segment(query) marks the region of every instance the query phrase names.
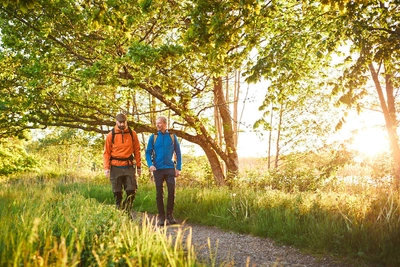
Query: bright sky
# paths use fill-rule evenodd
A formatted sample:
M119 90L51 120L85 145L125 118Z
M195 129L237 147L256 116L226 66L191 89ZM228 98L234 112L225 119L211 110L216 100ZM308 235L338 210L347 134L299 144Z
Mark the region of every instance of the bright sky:
M332 136L332 140L345 140L350 138L352 134L358 130L357 136L351 148L355 149L367 155L372 155L389 149L389 142L387 138L387 134L386 129L381 126L384 125L384 118L382 113L375 111L366 111L359 115L351 111L346 119L346 123L341 130L337 132ZM258 109L264 99L264 95L262 85L257 85L257 87L250 90L248 96L249 100L245 105L245 109L242 118L241 132L239 134L238 153L240 158L247 157L266 157L268 148L267 133L262 136L254 131L252 127L256 120L262 117L262 113ZM184 153L189 153L199 155L204 154L200 147L183 141L182 148ZM243 103L243 98L239 100Z
M349 111L349 115L346 119L346 123L341 130L335 133L333 138L337 140L345 140L349 138L356 132L355 141L351 147L367 155L372 155L389 149L389 143L386 130L383 126L385 125L384 117L381 112L366 110L359 114L354 111ZM252 126L247 128L240 128L245 131L239 134L239 140L238 149L239 157L265 157L267 154L268 143L267 142L267 136L262 137L253 131L252 127L256 120L260 118L263 113L257 110L261 105L264 98L266 85L261 84L251 85L253 87L249 93L250 102L245 104L245 111L242 120L245 124ZM349 52L349 45L346 45L341 48L342 56L334 56L333 64L343 61L343 58L347 56ZM374 88L373 84L369 85ZM376 90L372 89L373 93Z
M241 132L239 134L238 147L238 151L239 157L263 157L267 155L267 150L268 146L267 142L264 137L262 137L253 130L253 126L256 121L262 117L262 112L258 110L262 103L265 95L262 84L261 84L256 87L249 90L248 101L244 105L244 111L242 115L241 122L243 123L240 127ZM240 98L241 104L243 104L243 99ZM242 107L240 107L240 113Z
M352 143L351 148L357 150L362 153L368 156L372 156L377 153L389 150L389 146L390 146L387 132L385 126L384 128L385 122L384 117L382 113L375 111L370 111L366 110L362 114L358 115L354 113L350 115L348 121L343 128L340 135L343 139L344 137L349 138L354 131L356 133L353 144Z
M389 150L389 142L386 129L383 127L385 122L384 119L383 114L375 111L366 111L359 115L353 112L347 117L347 121L341 130L335 133L333 140L345 140L350 138L355 133L354 141L350 148L354 149L368 156L372 156L378 153ZM253 132L251 131L247 131L243 133L240 133L238 151L240 157L262 157L267 155L267 143L266 136L262 139Z

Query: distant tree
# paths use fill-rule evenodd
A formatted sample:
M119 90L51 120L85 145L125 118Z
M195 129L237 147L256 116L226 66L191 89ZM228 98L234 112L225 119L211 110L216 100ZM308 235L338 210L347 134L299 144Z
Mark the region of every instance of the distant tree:
M272 93L264 102L260 109L264 111L263 117L256 121L254 127L263 129L268 132L268 167L272 168L271 164L272 158L274 162L273 168L278 169L281 165L281 159L289 154L302 156L305 151L316 151L326 143L334 129L335 125L331 118L339 115L339 110L335 110L329 99L330 93L324 89L313 88L310 83L310 88L304 88L299 94L286 97L282 99L280 104L275 101ZM303 160L299 157L299 161Z
M327 138L334 128L334 124L338 123L337 114L338 110L333 109L330 87L326 84L331 81L330 74L332 74L331 61L331 55L324 50L334 51L337 44L329 42L329 38L333 38L336 33L327 22L336 15L323 10L314 2L302 1L285 1L274 6L276 12L275 17L265 21L269 30L263 32L263 41L258 47L258 53L254 64L246 72L247 82L258 82L262 80L268 81L265 95L265 99L259 109L264 112L263 117L256 121L254 128L261 127L268 131L268 165L272 168L270 160L274 159L274 168L279 168L280 157L293 152L301 152L305 150L314 150L323 145Z
M348 2L345 9L341 15L343 25L347 25L344 31L345 40L351 45L350 49L351 55L346 59L350 65L343 73L343 75L339 81L335 86L335 92L342 95L340 101L349 106L356 105L359 110L366 108L360 104L359 99L368 94L366 87L368 82L372 80L379 100L379 104L384 116L385 123L389 138L395 167L394 173L396 186L400 187L400 149L397 131L399 124L397 117L398 109L398 105L396 100L397 92L400 88L400 26L398 22L400 21L400 11L398 1L366 1L361 4L359 3Z
M95 170L102 167L102 154L98 152L102 150L103 145L98 143L100 139L88 133L86 133L81 130L69 128L57 128L51 130L43 137L35 141L30 141L26 148L29 153L40 159L45 166L41 166L54 170L59 170L76 171Z
M5 139L0 139L0 175L9 175L14 173L18 173L31 171L35 170L38 166L38 162L35 158L28 154L24 147L24 142L26 141L14 137L10 137Z
M393 157L396 166L394 173L396 183L400 183L400 153L397 132L398 124L396 102L395 98L399 85L400 27L398 23L400 15L398 1L327 1L286 1L275 6L277 15L271 21L268 28L264 33L264 42L259 45L257 63L248 70L248 82L257 81L263 78L272 82L265 99L269 99L271 95L275 96L274 104L283 103L282 99L291 95L296 95L308 85L307 78L315 76L325 77L330 75L332 56L344 54L340 50L345 46L350 48L350 54L342 63L342 73L341 77L329 80L325 79L321 86L332 90L332 96L338 96L338 102L361 111L364 107L360 101L367 94L366 84L372 81L375 86L381 108L383 112L387 130L389 135ZM345 119L338 118L336 126L341 127Z

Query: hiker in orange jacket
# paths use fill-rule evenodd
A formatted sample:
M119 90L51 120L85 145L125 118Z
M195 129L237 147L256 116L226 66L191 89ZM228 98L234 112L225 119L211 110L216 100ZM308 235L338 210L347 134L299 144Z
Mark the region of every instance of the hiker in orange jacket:
M112 131L107 136L105 141L103 157L103 161L105 176L110 179L115 200L116 207L130 212L132 208L133 201L135 198L137 187L136 172L139 177L141 174L141 166L140 145L137 134L136 132L128 127L127 118L125 114L118 114L116 117L116 125ZM123 202L123 189L126 193L126 197Z

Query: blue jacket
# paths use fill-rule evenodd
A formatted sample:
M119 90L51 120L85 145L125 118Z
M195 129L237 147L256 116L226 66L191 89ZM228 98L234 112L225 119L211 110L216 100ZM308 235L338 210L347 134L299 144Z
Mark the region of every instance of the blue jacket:
M182 163L182 157L179 143L176 135L173 135L174 143L173 143L170 135L168 129L164 134L160 131L158 131L158 136L154 144L154 133L150 136L146 150L146 160L149 167L153 165L155 166L157 170L175 168L173 157L174 151L176 155L176 169L181 171Z

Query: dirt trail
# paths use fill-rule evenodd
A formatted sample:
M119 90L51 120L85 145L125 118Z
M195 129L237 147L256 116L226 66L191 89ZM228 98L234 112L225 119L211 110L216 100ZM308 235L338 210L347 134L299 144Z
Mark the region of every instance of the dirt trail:
M203 262L211 266L255 266L259 267L272 266L298 267L302 266L313 267L345 267L354 266L337 261L330 257L319 258L299 252L299 250L289 246L278 245L274 240L267 238L255 237L250 235L224 231L218 228L198 225L185 222L181 224L168 226L160 229L166 229L167 234L174 236L179 230L184 232L185 240L191 229L192 241L197 257ZM148 215L149 220L154 222L154 215ZM134 217L143 217L143 213L136 213ZM210 254L214 255L211 261Z

